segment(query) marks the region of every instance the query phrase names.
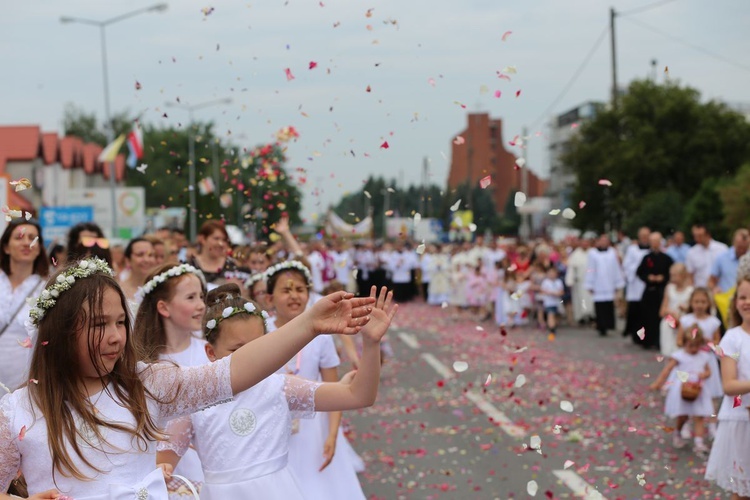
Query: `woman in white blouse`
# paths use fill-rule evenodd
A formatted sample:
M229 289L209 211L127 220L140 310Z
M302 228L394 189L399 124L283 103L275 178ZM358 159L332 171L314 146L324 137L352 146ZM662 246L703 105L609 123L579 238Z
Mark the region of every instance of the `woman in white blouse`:
M0 239L0 382L9 390L13 390L27 381L27 372L31 354L31 343L24 325L29 316L29 307L26 302L26 298L38 295L43 287L49 272L49 265L39 225L35 221L23 219L13 219L7 226ZM0 395L6 393L0 386Z

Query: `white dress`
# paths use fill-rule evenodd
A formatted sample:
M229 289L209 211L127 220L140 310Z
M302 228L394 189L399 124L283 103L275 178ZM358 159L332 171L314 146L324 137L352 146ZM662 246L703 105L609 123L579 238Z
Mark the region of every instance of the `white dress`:
M681 393L682 383L679 376L674 378L668 388L665 403L665 414L672 419L681 416L694 416L707 417L712 415L714 411L710 392L704 386L695 402L682 399ZM710 365L713 360L713 354L702 350L694 355L690 354L683 349L679 349L670 356L678 362L672 373L685 372L688 382L698 382L700 373L704 371L706 365Z
M667 308L671 311L680 311L680 308L686 308L693 290L693 286L686 286L681 292L673 283L669 283L665 289L665 296L667 300ZM678 349L676 340L677 328L672 328L669 321L665 316L660 323L660 348L662 355L669 356ZM680 318L674 317L675 322Z
M0 331L8 324L6 331L0 335L0 383L12 391L28 380L27 375L33 349L21 345L28 337L28 333L24 323L29 319L30 306L25 302L27 297L36 296L40 293L45 281L38 275L32 274L13 290L8 276L0 271L0 299L3 303L0 307ZM7 393L0 385L0 395Z
M680 324L687 335L690 335L691 329L697 325L702 331L707 342L710 342L713 334L720 326L721 322L716 316L709 316L699 319L690 313L680 317ZM712 398L720 398L724 396L724 393L722 385L719 361L715 354L711 353L712 359L710 365L711 375L704 383L704 390L708 391ZM704 350L708 349L707 346Z
M98 442L90 427L78 425L78 441L82 452L88 461L103 472L98 472L89 467L70 449L69 454L77 469L92 480L82 481L53 471L45 419L38 408L33 407L26 387L0 399L0 491L5 491L20 469L26 479L30 495L54 488L76 500L165 500L169 497L161 470L156 468L156 442L147 442L145 449L137 447L139 443L128 434L108 428L101 429L106 442ZM148 400L148 410L158 425L162 425L169 419L188 414L232 398L230 375L230 356L217 362L197 367L182 368L167 364L147 365L139 362L138 374L147 390L165 404L152 399ZM91 397L100 417L133 427L136 421L130 412L118 403L117 397L112 390L97 393Z
M323 462L324 443L329 433L329 419L327 413L317 412L314 418L294 421L292 435L289 442L289 468L303 490L304 498L311 500L325 499L330 500L344 500L365 499L352 459L352 452L344 449L347 442L340 427L338 432L336 451L331 462L323 471L318 471ZM281 374L293 374L308 380L319 380L321 368L336 368L340 363L332 337L325 335L319 335L303 348L297 355L277 372ZM269 331L275 330L275 324L269 324Z
M715 482L718 486L727 491L733 492L741 496L750 496L750 430L750 420L747 406L749 397L745 394L745 402L734 408L734 396L724 396L718 416L719 425L707 464L705 478ZM750 380L750 335L739 326L727 331L721 341L720 346L725 356L730 356L737 360L737 380Z
M427 301L431 305L441 305L449 300L450 291L451 287L450 282L450 263L449 256L445 254L435 254L432 257L428 266L428 271L431 277Z
M160 360L170 361L180 366L198 366L206 364L210 362L205 351L205 347L206 341L193 336L189 347L180 353L163 354L159 356ZM203 472L200 460L197 453L194 449L188 447L183 454L181 460L173 473L188 478L200 493L201 486L204 481ZM168 487L170 494L170 500L192 499L192 494L186 486L179 480L168 481Z
M205 480L201 493L201 500L255 499L262 500L304 500L303 489L287 466L292 418L311 418L314 414L314 394L320 384L292 376L274 374L247 390L235 396L234 401L195 413L188 417L171 421L167 429L172 436L170 443L159 443L159 449L171 449L179 455L184 454L192 440L203 465Z

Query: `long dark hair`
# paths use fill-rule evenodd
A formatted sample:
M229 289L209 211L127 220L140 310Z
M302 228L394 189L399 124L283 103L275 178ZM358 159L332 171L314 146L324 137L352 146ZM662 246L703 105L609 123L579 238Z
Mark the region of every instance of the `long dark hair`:
M10 276L12 271L10 267L10 256L5 250L6 245L8 245L12 234L15 229L22 226L27 225L35 227L38 233L38 240L36 244L39 248L39 254L35 259L33 265L33 273L43 277L47 277L49 273L49 263L43 240L41 227L35 220L18 219L13 219L9 222L0 238L0 268L6 275Z
M111 252L109 248L102 248L95 244L91 247L84 246L81 242L80 234L84 231L89 231L95 233L98 238L104 238L104 234L102 230L96 223L90 222L82 222L74 226L69 230L66 248L68 252L66 263L74 263L86 256L90 256L97 257L107 262L110 267L113 265Z

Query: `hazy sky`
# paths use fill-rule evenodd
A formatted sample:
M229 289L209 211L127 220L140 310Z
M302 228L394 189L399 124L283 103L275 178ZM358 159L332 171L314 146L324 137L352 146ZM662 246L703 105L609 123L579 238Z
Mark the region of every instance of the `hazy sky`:
M433 182L445 185L452 139L465 125L467 111L486 111L504 120L504 141L530 126L529 166L545 176L547 167L545 113L608 25L610 6L623 13L659 1L533 0L524 1L480 0L285 1L223 2L170 1L167 12L143 14L107 27L111 102L113 111L143 112L147 123L186 124L187 112L163 106L177 99L194 104L222 97L233 97L233 104L196 111L196 119L216 121L218 133L248 147L271 140L274 132L282 126L295 125L302 137L289 148L290 168L306 168L305 216L315 215L346 192L358 189L369 174L380 174L418 184L424 156L429 158ZM0 124L39 124L46 130L59 130L65 103L69 102L104 116L99 34L96 27L58 22L61 15L103 20L157 2L131 1L6 1L0 21ZM750 103L750 61L750 4L745 0L674 0L649 10L618 18L616 30L620 85L652 74L651 59L657 60L656 78L663 79L666 65L670 78L700 89L704 98ZM561 113L587 100L607 100L611 83L609 37L605 37L583 73L551 112ZM518 71L507 81L496 75L510 65ZM685 45L690 44L723 57L727 62ZM288 80L284 69L289 68L295 79ZM389 149L379 148L387 140Z

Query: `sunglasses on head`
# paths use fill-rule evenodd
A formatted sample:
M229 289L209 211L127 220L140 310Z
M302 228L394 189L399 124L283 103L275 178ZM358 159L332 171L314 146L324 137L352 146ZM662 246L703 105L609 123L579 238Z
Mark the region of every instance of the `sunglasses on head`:
M81 238L81 243L84 247L89 248L94 247L92 246L97 246L102 249L108 249L110 246L109 240L105 238L98 238L85 236Z

